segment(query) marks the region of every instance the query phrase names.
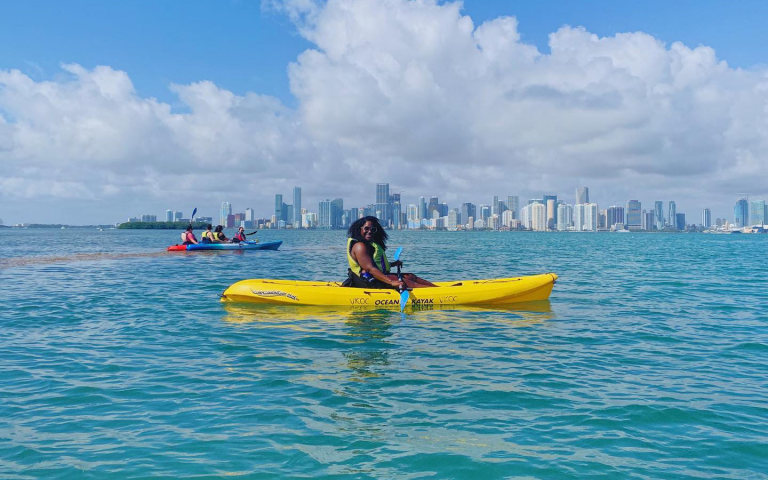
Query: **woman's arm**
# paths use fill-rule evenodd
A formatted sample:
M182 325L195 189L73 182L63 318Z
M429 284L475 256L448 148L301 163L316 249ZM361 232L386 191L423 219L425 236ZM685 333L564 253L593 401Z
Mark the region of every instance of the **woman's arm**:
M384 283L392 286L398 288L402 285L399 280L392 280L385 274L381 270L377 268L366 247L365 243L361 242L356 242L353 246L351 252L352 257L356 260L363 270L367 271L370 275Z

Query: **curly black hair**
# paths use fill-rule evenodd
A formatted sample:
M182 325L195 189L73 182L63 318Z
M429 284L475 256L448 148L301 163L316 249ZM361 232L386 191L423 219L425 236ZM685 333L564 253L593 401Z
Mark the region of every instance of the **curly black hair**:
M357 241L365 242L365 238L361 235L361 229L366 222L370 221L375 228L376 226L376 232L373 233L373 242L377 243L386 251L386 240L388 239L388 235L384 230L377 217L371 216L366 216L359 219L352 223L348 229L347 236Z

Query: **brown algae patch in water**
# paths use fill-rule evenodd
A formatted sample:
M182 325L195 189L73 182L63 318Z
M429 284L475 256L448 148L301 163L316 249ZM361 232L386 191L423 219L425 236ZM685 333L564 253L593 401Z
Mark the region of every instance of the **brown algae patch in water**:
M65 263L83 261L124 259L129 258L145 258L163 256L168 255L168 252L162 251L160 252L136 253L87 253L57 256L20 257L0 259L0 269L26 266L31 265L42 265L58 263Z

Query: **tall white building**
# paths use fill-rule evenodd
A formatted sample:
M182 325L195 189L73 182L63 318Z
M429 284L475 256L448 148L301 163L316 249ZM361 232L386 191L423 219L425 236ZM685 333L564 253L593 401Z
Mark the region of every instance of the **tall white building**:
M219 224L222 225L226 226L227 224L227 219L228 215L230 215L232 210L230 202L224 201L221 205L220 216L220 220Z
M588 203L584 205L584 221L582 230L591 231L597 231L598 227L598 220L599 216L598 205L595 203Z
M573 210L573 222L574 230L579 231L583 231L584 219L584 204L579 203L579 204L574 205Z
M531 229L535 231L547 231L548 227L547 208L544 204L540 203L534 203L530 205Z
M451 209L448 213L445 224L446 229L454 232L457 228L457 221L458 213L455 209Z
M598 225L598 205L594 203L588 203L584 204L576 204L573 208L573 220L574 230L579 231L597 231Z
M574 210L572 205L563 203L558 205L557 210L557 231L564 231L568 230L573 226L573 222Z
M512 210L507 210L502 213L501 222L502 226L512 229L514 224L515 216L515 212Z
M520 213L519 218L521 222L521 226L526 229L531 229L531 204L527 204L520 209Z
M409 229L419 228L419 207L415 204L408 204L406 211L406 216Z

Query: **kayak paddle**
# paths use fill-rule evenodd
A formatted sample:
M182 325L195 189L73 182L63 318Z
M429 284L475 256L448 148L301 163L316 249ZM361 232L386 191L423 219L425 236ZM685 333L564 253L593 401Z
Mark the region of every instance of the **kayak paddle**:
M258 230L256 230L254 231L249 233L245 233L246 236L255 235L253 234L257 233Z
M196 214L197 210L197 208L196 206L193 210L191 217L190 223L192 223L194 222L194 218Z
M400 309L402 313L408 301L410 293L409 294L409 289L405 288L400 291ZM397 261L402 251L402 247L398 247L393 257L394 261ZM401 267L399 264L397 267L397 274L398 278L402 283L403 279L401 271Z

